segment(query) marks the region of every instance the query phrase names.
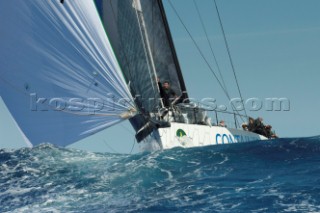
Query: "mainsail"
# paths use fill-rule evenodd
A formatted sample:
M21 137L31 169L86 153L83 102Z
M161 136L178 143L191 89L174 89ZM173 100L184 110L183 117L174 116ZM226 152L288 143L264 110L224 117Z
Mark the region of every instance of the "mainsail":
M130 117L130 113L135 111L135 106L132 96L122 75L121 70L105 32L93 1L85 0L74 0L66 1L62 4L57 0L24 0L22 1L0 1L0 95L20 128L33 145L48 142L58 145L65 146L104 129Z
M121 66L126 80L133 95L137 96L135 100L137 105L142 112L155 112L161 105L159 101L160 96L157 81L157 77L162 81L169 81L173 90L180 96L187 97L186 90L177 58L168 26L161 0L95 0L96 5L111 42L113 48Z

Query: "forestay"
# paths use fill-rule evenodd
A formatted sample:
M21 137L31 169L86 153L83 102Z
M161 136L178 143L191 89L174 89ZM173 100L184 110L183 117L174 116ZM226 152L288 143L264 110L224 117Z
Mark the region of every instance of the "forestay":
M0 1L0 94L20 128L33 145L45 142L49 142L58 145L65 146L104 129L129 117L131 112L135 110L133 99L124 80L119 66L101 22L93 1L85 0L70 0L61 4L59 0L25 0L21 1Z

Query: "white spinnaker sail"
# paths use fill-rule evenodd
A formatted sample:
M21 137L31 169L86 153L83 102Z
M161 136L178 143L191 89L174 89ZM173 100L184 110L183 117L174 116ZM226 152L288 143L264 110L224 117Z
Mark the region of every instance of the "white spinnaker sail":
M104 129L123 120L123 115L134 109L133 99L128 89L99 17L93 1L87 0L66 0L63 5L57 0L8 0L0 2L0 94L20 128L33 145L47 142L62 146L65 146Z

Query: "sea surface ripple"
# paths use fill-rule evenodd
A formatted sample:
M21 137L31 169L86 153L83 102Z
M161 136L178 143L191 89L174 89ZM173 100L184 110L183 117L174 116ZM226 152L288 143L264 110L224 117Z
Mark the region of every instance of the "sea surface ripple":
M294 139L280 139L269 141L214 146L188 149L180 148L159 152L130 155L92 153L78 150L61 148L46 144L30 149L26 148L18 150L0 150L0 212L320 212L320 137Z

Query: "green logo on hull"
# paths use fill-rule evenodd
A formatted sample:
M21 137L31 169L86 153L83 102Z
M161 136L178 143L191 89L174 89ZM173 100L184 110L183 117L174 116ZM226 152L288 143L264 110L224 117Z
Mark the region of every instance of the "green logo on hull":
M176 133L177 137L182 137L187 135L184 130L180 129L178 129Z

